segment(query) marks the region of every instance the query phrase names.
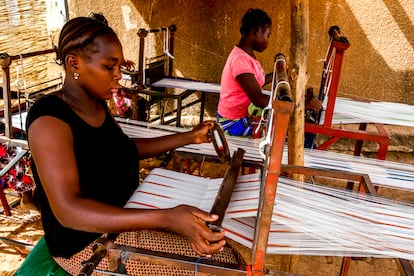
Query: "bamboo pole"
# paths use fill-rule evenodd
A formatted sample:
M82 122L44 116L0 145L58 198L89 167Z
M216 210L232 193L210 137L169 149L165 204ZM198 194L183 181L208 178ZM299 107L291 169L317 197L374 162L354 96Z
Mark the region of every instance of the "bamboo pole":
M307 70L307 61L309 30L309 0L291 0L291 32L290 75L292 90L292 95L295 108L291 118L288 130L288 164L299 166L304 166L304 112L306 84L308 79ZM298 261L298 255L291 255L287 256L283 256L281 260L281 271L294 272ZM291 175L295 180L304 181L303 175Z

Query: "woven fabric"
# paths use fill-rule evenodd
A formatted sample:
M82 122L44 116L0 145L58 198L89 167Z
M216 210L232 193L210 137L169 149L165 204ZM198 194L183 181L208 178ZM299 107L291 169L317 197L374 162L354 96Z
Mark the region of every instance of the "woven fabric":
M144 230L142 231L124 232L118 235L114 243L116 245L139 248L176 254L192 257L198 257L192 249L186 238L180 235L169 232ZM173 275L194 276L194 270L186 270L177 268L131 260L127 260L126 267L128 275L147 276ZM82 267L82 263L90 258L93 255L92 244L69 259L61 258L55 258L55 261L66 271L73 275L78 275ZM238 252L227 244L223 251L213 255L212 260L233 264L244 264L244 261ZM108 270L109 266L109 260L105 257L99 264L97 270ZM101 275L95 271L93 275Z

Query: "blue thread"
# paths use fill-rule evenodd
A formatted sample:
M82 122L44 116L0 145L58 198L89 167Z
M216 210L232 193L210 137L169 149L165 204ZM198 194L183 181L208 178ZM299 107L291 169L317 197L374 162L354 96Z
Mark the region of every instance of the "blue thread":
M195 275L197 276L198 274L198 265L199 261L203 260L204 259L209 259L205 257L201 257L197 259L195 263Z

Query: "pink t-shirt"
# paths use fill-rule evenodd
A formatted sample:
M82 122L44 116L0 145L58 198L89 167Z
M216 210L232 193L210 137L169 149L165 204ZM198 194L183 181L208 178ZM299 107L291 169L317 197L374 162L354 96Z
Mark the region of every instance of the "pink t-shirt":
M252 57L239 47L234 46L228 57L221 76L221 88L220 97L218 105L218 113L225 118L234 119L242 118L248 114L248 107L251 102L242 88L236 79L236 76L245 73L250 73L254 75L260 87L264 86L265 78L265 73L259 61Z

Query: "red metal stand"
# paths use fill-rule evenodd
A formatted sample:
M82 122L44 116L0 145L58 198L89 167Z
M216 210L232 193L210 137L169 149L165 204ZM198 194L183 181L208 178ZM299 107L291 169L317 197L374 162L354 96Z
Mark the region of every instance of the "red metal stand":
M3 207L3 211L6 216L11 216L11 209L6 197L2 186L0 186L0 201Z
M387 153L389 142L389 136L382 124L374 123L375 126L378 132L371 132L367 131L367 123L361 123L358 130L336 128L332 126L332 119L335 105L341 70L344 52L349 48L350 44L346 41L334 40L331 47L335 50L335 54L327 58L334 58L332 72L330 72L330 80L329 95L325 113L324 121L323 125L318 125L320 124L305 122L305 132L309 133L326 135L331 137L325 142L317 147L317 149L324 150L341 138L346 138L355 140L354 155L360 155L363 141L371 141L379 144L379 147L377 155L377 159L385 159Z
M330 77L325 81L323 75L320 93L324 92L329 94L328 101L326 107L324 121L322 125L315 123L305 122L305 132L309 133L325 135L331 137L316 148L320 150L324 150L340 139L343 138L355 140L354 155L359 156L361 152L363 141L368 141L377 143L379 146L377 154L377 159L385 160L389 143L389 136L383 125L378 123L374 123L377 132L371 132L367 131L367 123L360 123L358 130L339 128L332 127L332 117L333 117L337 94L344 53L348 49L350 45L347 39L342 40L338 39L339 29L338 27L337 32L332 33L332 42L329 47L328 51L328 55L326 58L325 65L333 62L333 66L332 69L328 68L329 72L322 72ZM346 276L348 274L351 258L349 257L344 257L341 268L340 275Z
M265 174L259 203L259 210L256 224L254 240L252 252L251 261L254 276L261 276L265 275L265 262L268 240L272 218L274 205L279 177L281 170L281 164L282 158L289 120L294 107L292 102L279 101L273 102L274 116L274 125L272 142L270 146L268 159L267 157L265 161L263 174Z

